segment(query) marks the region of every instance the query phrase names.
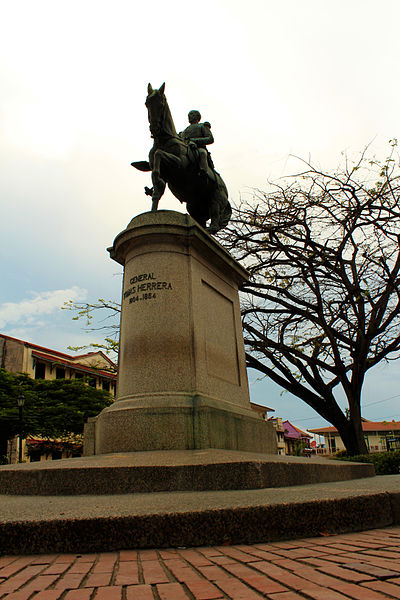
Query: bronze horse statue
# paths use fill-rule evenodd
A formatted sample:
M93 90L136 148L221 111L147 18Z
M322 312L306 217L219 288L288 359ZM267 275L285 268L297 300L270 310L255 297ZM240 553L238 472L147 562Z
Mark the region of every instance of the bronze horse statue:
M153 90L152 86L148 84L148 93L145 104L147 108L151 134L154 140L154 144L149 154L149 160L130 163L136 168L142 171L151 171L153 188L145 188L147 194L152 196L152 212L157 210L159 201L164 193L167 184L173 195L181 202L187 204L187 212L203 227L211 233L215 233L227 225L232 212L228 197L227 189L220 175L209 164L205 173L199 173L198 158L194 145L180 137L176 131L169 107L164 93L165 87L165 82L159 89ZM205 227L208 220L212 220L209 227Z

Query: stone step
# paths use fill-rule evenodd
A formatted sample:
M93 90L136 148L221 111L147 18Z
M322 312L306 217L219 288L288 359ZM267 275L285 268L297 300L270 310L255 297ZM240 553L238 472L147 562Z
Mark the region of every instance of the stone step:
M6 495L0 496L0 553L27 554L57 552L77 553L139 548L194 546L230 544L248 544L357 531L400 524L400 474L354 480L277 488L250 490L142 493L113 495L26 496Z
M214 449L205 450L136 452L109 454L63 460L0 466L0 494L49 495L121 494L187 491L258 489L349 480L374 476L374 465L330 460L319 457L303 458Z

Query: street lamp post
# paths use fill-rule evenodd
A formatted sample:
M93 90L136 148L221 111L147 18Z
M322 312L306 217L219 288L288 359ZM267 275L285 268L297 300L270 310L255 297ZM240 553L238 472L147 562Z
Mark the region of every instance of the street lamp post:
M23 425L23 409L25 401L25 397L21 390L21 392L18 397L17 402L18 407L19 411L19 458L18 462L21 463L22 461L22 447Z

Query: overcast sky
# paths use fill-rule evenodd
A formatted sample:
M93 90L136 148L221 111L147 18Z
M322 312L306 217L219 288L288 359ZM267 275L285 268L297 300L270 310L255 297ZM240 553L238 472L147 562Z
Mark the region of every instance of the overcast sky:
M0 277L0 332L62 351L92 340L61 306L65 300L94 301L99 297L120 299L121 271L105 250L133 216L149 209L150 203L142 188L150 183L149 175L131 169L132 160L145 160L151 145L144 103L148 81L156 88L166 81L166 93L178 132L187 125L187 112L196 107L211 124L215 142L211 150L216 167L226 181L232 202L253 188L267 189L267 182L298 170L293 155L312 160L326 169L334 169L342 161L342 151L353 157L370 142L377 157L386 157L388 139L399 136L399 38L400 4L398 0L246 0L202 0L155 0L146 3L135 0L68 0L0 0ZM371 419L400 419L399 399L400 367L379 367L367 379L364 395L364 415ZM250 372L251 399L275 408L277 415L291 420L304 428L321 426L325 422L302 403ZM160 202L160 208L182 211L183 207L168 192Z

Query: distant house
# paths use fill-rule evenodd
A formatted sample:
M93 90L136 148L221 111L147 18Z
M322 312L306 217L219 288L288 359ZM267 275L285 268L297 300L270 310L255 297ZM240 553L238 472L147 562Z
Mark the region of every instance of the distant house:
M250 402L251 408L261 414L264 419L270 421L273 425L276 432L277 448L278 455L295 454L303 447L309 448L310 444L311 435L297 428L288 421L287 420L283 422L281 418L277 417L268 417L268 412L274 412L274 409L269 407Z
M302 448L310 448L310 441L313 436L308 433L301 430L286 420L282 423L283 427L284 438L285 444L285 453L288 455L295 455L299 453Z
M108 391L114 396L116 392L117 365L101 351L87 353L74 356L40 346L2 334L0 334L0 368L16 373L25 373L33 379L83 379L91 386Z
M279 417L271 417L269 420L271 421L274 427L276 432L277 442L277 449L278 455L286 455L286 449L282 419Z
M283 435L282 419L273 417L268 417L268 412L274 412L274 409L269 407L250 402L251 408L260 414L263 418L265 420L271 421L273 425L276 432L277 448L277 452L280 456L285 454L285 447Z
M383 421L379 422L375 422L362 419L362 427L369 452L382 452L394 450L400 450L400 422L393 421L389 422ZM346 449L339 434L335 427L325 427L323 428L308 430L312 433L324 436L328 453L332 454Z
M276 410L271 408L264 405L260 405L253 402L250 402L250 406L254 411L258 412L262 416L264 420L268 420L268 412L273 412Z

